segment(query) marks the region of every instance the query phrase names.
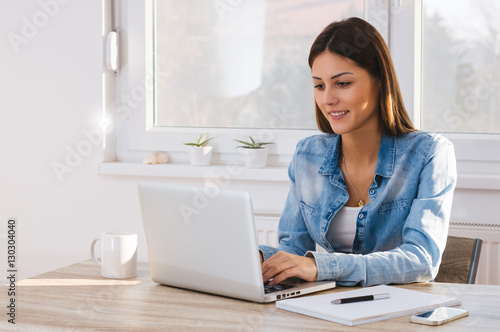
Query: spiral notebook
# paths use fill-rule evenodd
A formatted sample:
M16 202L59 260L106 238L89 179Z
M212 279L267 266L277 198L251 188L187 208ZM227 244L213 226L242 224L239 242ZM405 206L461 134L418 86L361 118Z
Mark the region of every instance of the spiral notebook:
M452 306L461 304L461 300L455 298L442 295L438 295L391 286L380 285L380 286L369 287L348 291L283 300L276 302L276 307L285 310L350 326L358 325L428 311L441 306ZM330 302L336 299L376 294L389 293L391 298L378 300L341 304L333 304Z

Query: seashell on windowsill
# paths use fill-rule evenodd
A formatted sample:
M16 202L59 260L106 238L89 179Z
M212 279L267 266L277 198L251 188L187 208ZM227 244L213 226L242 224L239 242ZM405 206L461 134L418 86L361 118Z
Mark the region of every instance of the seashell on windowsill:
M165 152L153 152L155 153L150 153L145 156L142 162L144 164L152 165L159 164L163 164L168 163L169 159L167 153Z

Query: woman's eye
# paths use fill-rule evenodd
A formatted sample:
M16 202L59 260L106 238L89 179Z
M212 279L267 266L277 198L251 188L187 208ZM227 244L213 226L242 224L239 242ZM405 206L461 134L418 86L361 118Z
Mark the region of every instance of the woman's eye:
M336 84L340 87L346 87L350 85L352 83L350 82L339 82Z
M315 87L313 88L317 89L321 89L325 86L322 84L317 84L313 86Z

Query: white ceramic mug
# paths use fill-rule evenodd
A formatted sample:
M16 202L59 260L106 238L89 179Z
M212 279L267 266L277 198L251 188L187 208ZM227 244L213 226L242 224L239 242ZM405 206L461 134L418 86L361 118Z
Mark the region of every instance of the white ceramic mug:
M137 274L137 233L125 231L111 231L102 233L101 237L94 239L91 245L91 257L96 265L101 266L101 276L108 278L122 279L135 277ZM98 260L95 254L95 246L97 241L101 241L101 261Z

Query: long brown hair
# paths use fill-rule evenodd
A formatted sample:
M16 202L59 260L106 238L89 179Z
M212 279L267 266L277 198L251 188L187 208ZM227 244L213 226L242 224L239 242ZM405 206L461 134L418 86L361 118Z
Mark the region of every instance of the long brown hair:
M311 68L313 63L317 56L326 51L337 54L355 61L357 65L363 68L380 81L380 88L379 107L382 129L386 135L394 136L415 131L413 125L405 107L388 47L379 32L369 23L359 18L354 17L340 21L331 23L318 35L311 48L308 61ZM317 126L323 133L334 133L328 121L315 102Z

